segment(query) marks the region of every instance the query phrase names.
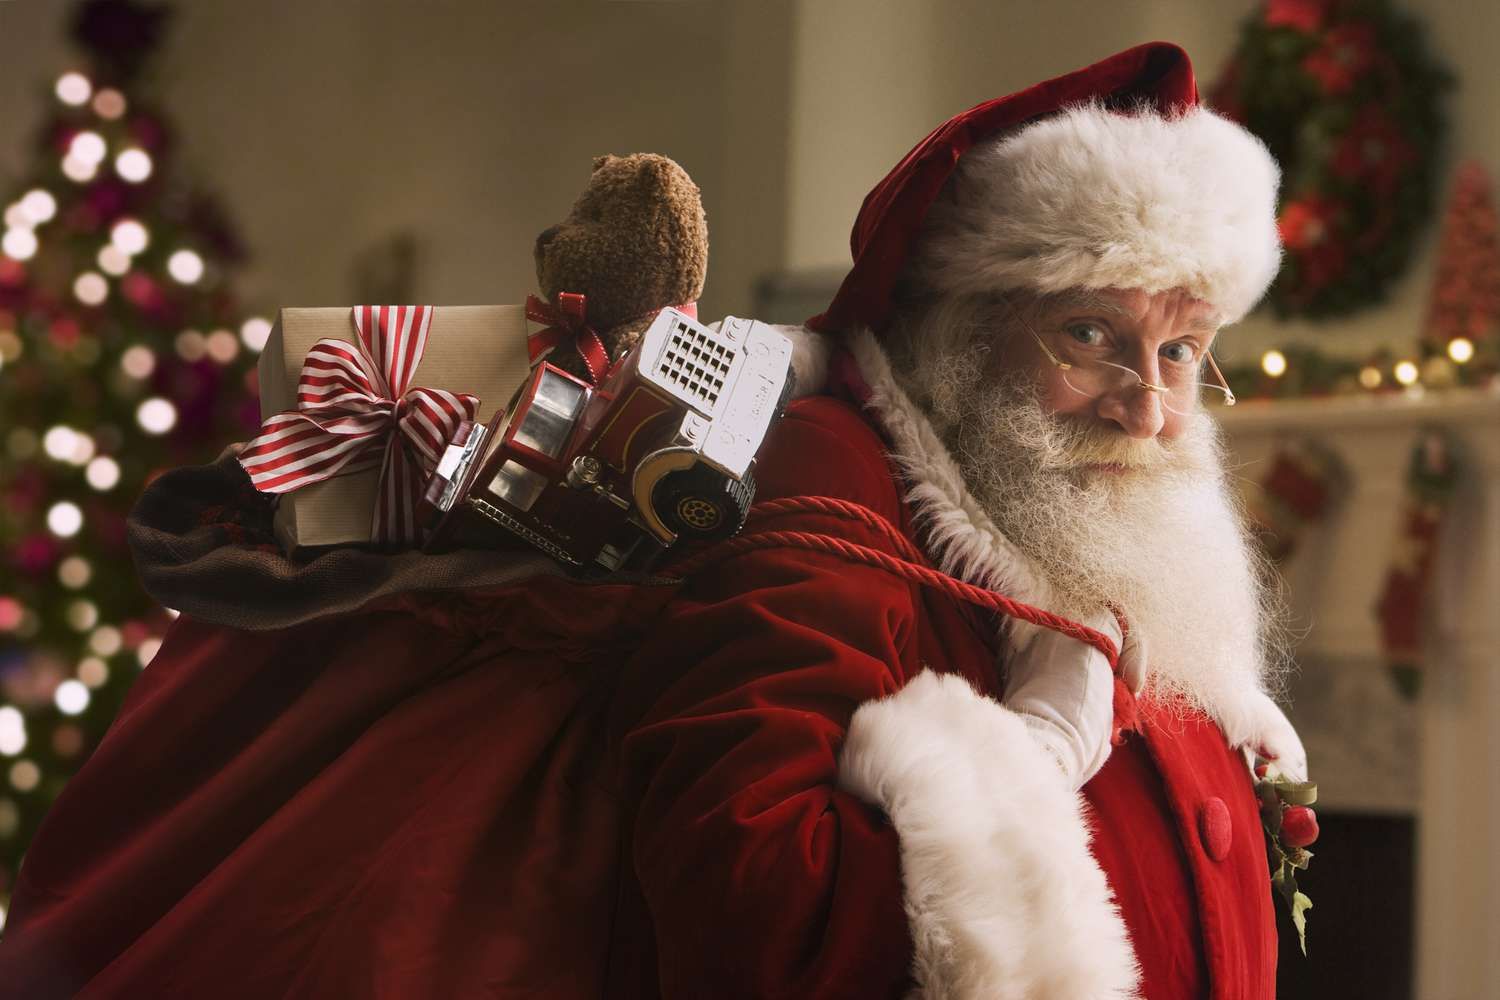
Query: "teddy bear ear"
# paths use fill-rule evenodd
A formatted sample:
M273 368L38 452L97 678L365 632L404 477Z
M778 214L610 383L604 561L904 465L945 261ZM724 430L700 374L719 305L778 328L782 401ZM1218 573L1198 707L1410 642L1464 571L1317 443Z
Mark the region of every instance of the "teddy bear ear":
M592 172L597 172L608 163L616 157L606 154L593 157Z
M681 168L669 159L658 155L647 155L642 157L638 166L637 181L642 186L665 190L669 188L677 174L682 173Z

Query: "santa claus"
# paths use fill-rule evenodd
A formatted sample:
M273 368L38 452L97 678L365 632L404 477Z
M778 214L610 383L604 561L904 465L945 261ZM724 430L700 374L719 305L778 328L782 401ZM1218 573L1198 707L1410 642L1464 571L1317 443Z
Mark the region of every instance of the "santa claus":
M834 342L826 393L795 404L758 464L762 498L816 494L876 512L868 521L795 511L771 526L881 547L880 519L896 526L945 572L1124 641L1117 682L1104 652L1052 627L983 617L883 566L852 564L835 551L755 548L697 574L628 669L622 744L631 808L639 964L629 994L1065 998L1274 997L1277 949L1266 850L1247 760L1260 752L1298 780L1307 770L1301 743L1273 700L1282 661L1275 610L1240 522L1205 396L1234 401L1210 354L1217 332L1249 311L1277 271L1276 166L1259 140L1197 104L1191 67L1179 48L1151 44L955 116L911 150L866 199L853 231L853 266L828 311L808 324Z
M1179 48L1154 43L956 116L918 145L867 198L853 230L854 265L827 312L812 321L799 381L816 391L793 403L757 458L758 501L745 534L654 575L571 579L554 567L475 551L433 556L336 551L304 567L241 544L270 514L233 458L156 479L132 517L132 544L146 584L183 611L97 749L52 808L20 871L0 960L0 996L593 997L1272 998L1277 948L1267 858L1248 758L1259 752L1293 779L1306 776L1302 745L1273 701L1280 661L1276 620L1230 495L1205 395L1231 396L1209 354L1218 331L1251 308L1277 270L1276 168L1259 141L1198 106L1191 67Z

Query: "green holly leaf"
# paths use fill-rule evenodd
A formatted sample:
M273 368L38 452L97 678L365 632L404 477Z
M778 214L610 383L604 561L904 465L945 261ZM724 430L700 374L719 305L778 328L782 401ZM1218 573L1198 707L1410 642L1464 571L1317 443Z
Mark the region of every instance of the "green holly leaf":
M1295 867L1303 870L1307 870L1310 861L1314 854L1304 848L1292 848L1288 856L1289 863Z
M1309 897L1299 891L1293 893L1291 901L1291 918L1299 935L1299 941L1303 955L1306 957L1307 951L1305 934L1306 926L1306 911L1312 908L1313 904Z

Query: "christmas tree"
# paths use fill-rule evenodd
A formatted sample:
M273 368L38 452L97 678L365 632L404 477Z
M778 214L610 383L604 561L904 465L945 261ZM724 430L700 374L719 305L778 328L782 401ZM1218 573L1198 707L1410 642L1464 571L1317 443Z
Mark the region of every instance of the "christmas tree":
M166 467L212 460L227 442L250 438L258 424L253 362L270 324L243 316L230 292L229 277L245 253L214 199L172 172L173 132L149 96L148 66L167 29L169 10L131 0L90 0L72 8L71 32L81 58L42 95L48 105L27 175L0 188L4 214L0 240L0 917L26 846L61 787L101 739L132 681L152 656L173 613L154 604L139 587L125 543L125 517L144 484Z
M1432 349L1440 352L1448 350L1455 339L1467 340L1472 347L1483 346L1500 332L1500 245L1497 241L1497 222L1486 171L1477 161L1463 162L1456 171L1446 211L1424 338Z

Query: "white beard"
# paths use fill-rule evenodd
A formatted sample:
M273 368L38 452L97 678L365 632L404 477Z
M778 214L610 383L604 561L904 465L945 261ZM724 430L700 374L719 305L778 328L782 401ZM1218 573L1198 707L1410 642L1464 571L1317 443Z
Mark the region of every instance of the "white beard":
M1206 413L1189 417L1185 432L1171 441L1135 440L1096 422L1052 415L1042 409L1034 386L1020 380L984 380L971 352L921 360L902 380L926 406L936 430L950 448L972 495L1004 535L1029 558L1053 595L1053 611L1075 618L1089 617L1109 605L1118 609L1145 643L1147 667L1146 695L1165 703L1183 702L1221 718L1249 687L1275 693L1281 682L1281 619L1277 597L1262 584L1261 557L1246 536L1238 506L1226 482L1216 427ZM1125 466L1120 472L1090 471L1089 463Z

